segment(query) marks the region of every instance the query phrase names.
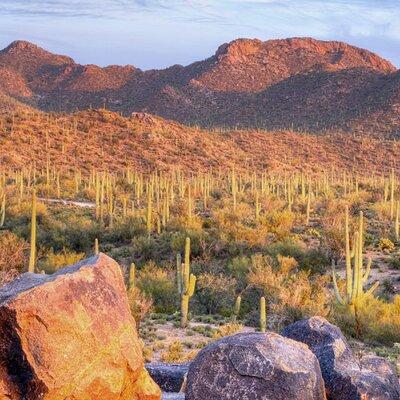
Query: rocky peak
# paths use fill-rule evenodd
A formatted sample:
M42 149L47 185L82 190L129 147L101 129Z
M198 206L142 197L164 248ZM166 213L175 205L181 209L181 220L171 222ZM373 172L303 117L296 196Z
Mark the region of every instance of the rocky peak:
M16 40L8 46L2 50L0 50L0 56L7 57L8 60L13 60L14 58L17 63L20 59L26 60L45 60L49 61L50 60L55 64L74 63L73 59L67 56L60 55L54 54L28 41L20 40Z
M233 63L237 61L243 61L247 57L252 55L258 52L262 48L263 42L257 39L245 39L241 38L233 41L229 43L224 44L219 47L215 55L220 61L225 60Z
M38 46L30 42L22 40L18 40L14 41L1 52L8 53L13 53L23 51L30 51L30 52L43 50Z

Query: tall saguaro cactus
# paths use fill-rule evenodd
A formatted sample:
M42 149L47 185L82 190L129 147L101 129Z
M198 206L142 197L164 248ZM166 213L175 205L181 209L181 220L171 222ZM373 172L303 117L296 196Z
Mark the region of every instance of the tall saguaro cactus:
M356 313L363 298L373 293L379 284L377 281L367 292L364 292L364 286L367 282L370 274L371 266L371 258L368 259L366 267L364 269L363 242L363 235L364 225L362 212L359 213L358 231L355 232L353 242L353 251L350 250L349 217L348 207L346 207L345 222L345 248L346 270L346 292L344 297L340 294L337 283L335 267L334 262L332 265L332 273L333 281L336 297L339 303L343 305L349 305L353 312Z
M30 246L30 252L28 270L30 272L35 272L36 250L37 223L37 205L36 192L34 189L32 194L31 217L31 223Z
M235 302L233 317L233 322L237 323L236 322L239 316L240 312L241 305L241 301L242 299L240 295L238 295Z
M260 332L264 333L265 331L266 333L266 302L265 297L261 297L260 300L260 311L259 309L260 315Z
M6 207L6 195L4 194L2 198L0 213L0 228L4 226L5 221Z
M95 238L94 247L94 254L97 255L99 254L99 243L98 238Z
M307 197L306 212L306 225L308 226L310 222L311 204L311 194L310 187L308 193Z
M129 270L129 281L128 288L129 290L133 290L135 288L136 284L136 267L134 263L131 263Z
M181 270L180 275L178 271L178 279L181 279L180 285L178 282L178 288L181 299L181 328L185 328L187 326L189 310L189 300L193 295L195 291L196 281L196 276L190 273L190 238L186 238L185 245L185 251L184 262L181 266Z
M153 214L152 207L152 202L153 198L151 188L148 188L147 198L147 202L146 221L146 226L148 234L150 235L153 227L152 222L152 212Z

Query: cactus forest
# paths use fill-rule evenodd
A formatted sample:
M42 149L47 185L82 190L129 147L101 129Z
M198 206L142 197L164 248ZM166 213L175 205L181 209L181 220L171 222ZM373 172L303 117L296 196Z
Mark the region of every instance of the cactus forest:
M19 169L3 169L0 176L0 250L0 277L2 285L27 270L50 275L59 268L100 252L106 253L118 261L124 274L131 310L143 340L146 359L179 362L189 360L210 341L240 331L279 331L289 324L308 316L321 315L339 326L358 350L375 352L396 361L399 354L400 328L400 252L399 246L400 182L395 170L365 175L333 168L316 174L304 172L279 173L256 170L215 170L187 173L179 169L146 173L130 168L119 171L77 169L67 172L48 161L41 169L33 165Z

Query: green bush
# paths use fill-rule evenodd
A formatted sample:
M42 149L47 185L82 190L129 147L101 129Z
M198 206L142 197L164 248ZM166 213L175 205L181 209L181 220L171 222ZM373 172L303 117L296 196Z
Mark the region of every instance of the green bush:
M356 319L346 306L335 305L333 316L335 321L346 334L368 342L378 342L387 345L392 345L400 341L400 295L394 297L393 302L386 302L380 299L375 298L371 296L364 301L357 311L357 317Z
M137 285L144 294L153 300L153 305L155 313L171 313L175 312L177 308L176 305L179 299L179 297L176 286L176 279L174 273L162 268L158 267L154 262L150 261L138 272L137 281Z
M233 305L235 299L236 280L225 276L221 274L204 273L199 275L197 281L195 298L198 308L198 312L210 314L232 315Z
M67 266L72 265L84 258L85 254L83 253L76 253L72 251L69 251L65 249L60 253L55 253L52 249L46 256L44 260L40 262L39 269L43 269L47 273L53 273L60 268Z

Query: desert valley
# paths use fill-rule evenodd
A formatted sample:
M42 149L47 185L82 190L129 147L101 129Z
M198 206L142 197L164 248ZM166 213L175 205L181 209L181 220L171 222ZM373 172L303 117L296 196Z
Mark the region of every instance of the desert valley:
M80 65L67 55L58 55L27 41L15 41L0 51L0 400L143 400L174 399L199 400L400 400L400 72L392 63L372 52L342 42L300 38L272 40L240 39L221 45L210 58L187 65L145 71L133 66Z

